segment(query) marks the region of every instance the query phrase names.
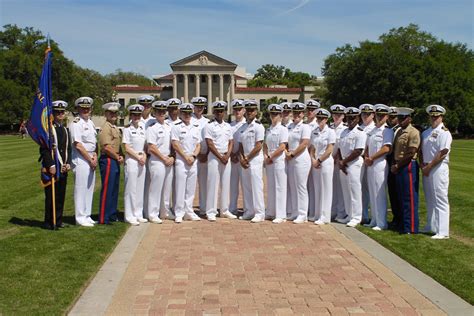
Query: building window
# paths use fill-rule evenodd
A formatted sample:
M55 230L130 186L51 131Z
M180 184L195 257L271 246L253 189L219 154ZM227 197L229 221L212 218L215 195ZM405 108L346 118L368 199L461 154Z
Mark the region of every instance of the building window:
M190 83L194 83L195 79L195 76L189 76Z
M207 76L202 76L201 81L202 83L206 83L207 79Z
M299 100L297 99L293 99L292 102L294 103L295 102L299 102Z
M181 83L183 82L183 77L185 76L180 75L176 76L178 77L178 82Z
M118 102L120 103L121 107L124 107L125 103L125 99L123 98L119 98Z
M219 76L215 75L212 75L212 79L213 83L217 83L217 77Z
M136 99L134 98L130 98L129 103L130 104L135 104L136 103Z

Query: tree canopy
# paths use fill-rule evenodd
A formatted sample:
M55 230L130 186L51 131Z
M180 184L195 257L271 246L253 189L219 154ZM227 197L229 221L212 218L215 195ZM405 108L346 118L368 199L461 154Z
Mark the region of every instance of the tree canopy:
M298 87L301 88L305 86L312 85L316 84L316 77L304 72L294 72L287 68L283 66L278 66L271 64L265 64L258 69L253 79L248 81L248 87L268 87L274 85L285 85L290 88L294 88Z
M20 28L15 25L5 25L0 33L0 124L9 124L16 123L28 117L34 98L44 59L44 53L47 46L47 39L41 32L30 27ZM75 99L81 96L91 96L94 100L93 113L102 113L101 104L111 101L114 86L118 84L133 84L150 85L150 79L132 72L124 72L119 69L115 72L104 76L96 71L80 67L71 60L65 57L55 41L51 39L50 43L53 55L52 75L53 99L58 100L63 100L69 103L72 110Z
M409 26L393 29L387 33L380 36L377 42L367 41L360 42L358 46L347 45L337 48L335 53L326 58L323 69L327 89L326 100L332 103L339 103L349 106L357 106L363 103L382 103L393 106L406 106L416 109L414 119L417 124L426 124L427 120L425 109L429 104L439 104L447 109L445 120L449 128L462 134L472 134L474 130L474 53L465 44L457 43L450 43L437 39L433 35L419 30L418 25L410 24Z

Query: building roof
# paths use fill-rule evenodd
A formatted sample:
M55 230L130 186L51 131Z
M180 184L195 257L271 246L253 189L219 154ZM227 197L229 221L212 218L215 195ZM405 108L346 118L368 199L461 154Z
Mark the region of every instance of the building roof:
M162 87L156 86L115 86L114 89L115 91L128 92L126 91L141 92L152 92L161 91L162 89Z
M215 60L218 61L224 65L234 66L234 67L238 66L236 64L216 55L213 54L205 50L203 50L196 53L179 60L170 64L171 68L174 66L182 65L197 58L202 55L204 55L210 57Z
M154 77L155 80L168 80L173 79L173 75L172 73L167 75L159 77Z
M299 93L303 90L300 88L283 88L263 87L236 87L234 92L239 92L243 93L248 92L274 92Z

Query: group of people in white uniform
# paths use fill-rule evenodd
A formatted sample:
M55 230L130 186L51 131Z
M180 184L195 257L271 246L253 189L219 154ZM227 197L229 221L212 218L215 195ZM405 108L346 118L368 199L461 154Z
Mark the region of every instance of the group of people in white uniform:
M258 101L234 99L231 103L234 119L230 124L226 122L227 102L217 101L212 104L212 121L202 116L208 101L203 97L196 97L186 104L175 98L165 101L154 101L153 96L141 96L138 103L128 107L132 122L123 130L123 143L126 149L125 170L125 220L134 226L144 222L161 223L165 218L180 223L184 220L198 221L202 218L215 222L218 216L231 219L249 220L254 223L270 220L277 224L289 221L299 224L311 221L320 226L334 220L354 227L364 222L375 230L387 229L387 198L386 189L389 166L386 157L392 150L396 126L386 124L389 118L400 114L397 109L381 104L374 105L364 104L357 108L333 104L329 110L322 108L317 101L271 104L267 107L272 122L267 129L259 122ZM429 221L434 223L433 218L438 218L437 225L449 225L449 208L446 184L444 206L440 207L434 197L439 195L439 188L434 184L425 188L430 207ZM197 186L199 190L199 217L192 207ZM447 167L447 158L450 148L450 141L446 146L442 160ZM239 191L243 194L243 210L238 210ZM266 204L264 200L264 168L266 177ZM369 204L371 212L371 221L364 210ZM441 106L435 106L438 111L446 111ZM333 124L327 123L332 116ZM443 229L445 238L449 234ZM422 148L429 146L429 140Z

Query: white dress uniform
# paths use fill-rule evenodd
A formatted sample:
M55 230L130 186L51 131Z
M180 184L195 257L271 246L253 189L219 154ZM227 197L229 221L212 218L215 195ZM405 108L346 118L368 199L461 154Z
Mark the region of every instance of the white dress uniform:
M366 167L371 210L372 216L370 226L385 229L387 228L387 220L386 216L387 210L387 198L386 191L388 171L389 167L387 164L386 155L385 155L373 161L372 165ZM368 134L367 139L367 144L368 156L370 157L377 153L382 147L387 145L391 147L393 142L394 134L393 130L384 124L383 126L379 127L375 126ZM388 106L387 108L387 115L388 113Z
M369 218L369 206L370 202L369 191L367 176L367 169L364 163L361 170L362 184L362 222L368 222ZM375 127L375 123L373 120L370 124L366 125L361 122L360 126L367 135L371 131ZM363 104L358 108L363 112L370 113L374 113L374 106L370 104Z
M317 169L312 167L311 170L313 183L312 184L315 194L315 211L314 209L315 219L317 222L328 223L331 221L331 210L333 187L332 188L334 165L334 160L332 155L329 155L329 157L321 163L321 168ZM315 158L318 159L322 156L330 144L334 145L336 141L336 132L327 125L321 130L319 126L311 132L311 144L315 149ZM327 112L329 118L329 111L328 113Z
M286 209L287 201L287 179L285 155L284 150L278 157L273 159L273 164L266 165L267 187L267 216L277 219L286 219L287 215ZM281 146L279 145L288 143L288 129L279 123L277 125L269 127L266 132L265 143L267 147L267 151L270 156Z
M448 198L449 176L449 151L451 150L452 136L448 129L441 123L435 128L430 127L422 133L422 148L423 164L429 164L439 152L445 149L449 150L445 158L439 163L431 169L429 176L423 176L423 185L426 203L427 213L427 226L424 228L437 234L431 238L440 239L449 237L449 228L450 208ZM428 114L432 115L438 111L438 115L445 114L445 109L438 105L432 105L427 108Z
M308 194L307 183L311 167L311 159L308 151L306 148L298 155L288 161L289 192L291 196L291 219L297 220L297 222L303 221L307 221L308 207ZM297 124L293 123L289 125L288 129L289 133L288 140L288 147L289 151L293 151L299 146L302 139L310 139L311 135L311 131L309 126L301 121Z
M150 177L149 168L147 165L146 169L145 178L144 192L143 203L143 212L145 217L148 217L148 194L150 182ZM149 104L153 102L154 101L154 97L150 95L143 95L138 98L138 103L144 106ZM154 120L154 117L150 114L145 118L141 117L140 122L145 129L145 131ZM148 160L147 163L148 165Z
M175 210L176 222L180 222L185 216L190 219L195 220L197 216L193 210L193 202L195 193L197 178L197 163L196 159L191 166L186 163L183 157L176 153L175 172L175 185L176 199ZM201 132L198 124L191 124L187 125L183 122L182 122L172 127L171 136L171 141L179 141L182 149L186 155L192 155L196 147L201 141Z
M206 214L209 220L215 217L218 213L218 195L219 187L221 190L220 199L220 203L219 203L221 215L229 211L230 197L230 185L231 167L230 158L225 166L212 152L209 152L207 168L207 186ZM208 123L204 129L204 135L205 139L210 139L214 144L219 154L227 154L228 150L229 142L233 140L232 128L229 123L223 121L219 123L215 120Z
M265 211L263 187L263 149L258 154L250 160L248 169L242 168L242 184L243 188L244 210L243 219L249 219L264 220L265 215ZM264 140L265 129L261 123L255 119L249 123L246 122L240 129L240 133L235 141L242 144L244 155L248 155L254 148L256 143Z
M361 169L363 162L362 155L366 145L367 134L360 128L356 126L351 130L348 128L342 132L338 148L341 154L342 159L344 159L350 155L355 149L362 149L362 154L357 158L348 163L346 169L347 175L340 169L340 178L344 201L345 209L348 216L347 220L354 224L354 226L361 222L362 216L362 200L361 177ZM357 109L350 107L346 109L346 115L351 110Z
M287 218L291 218L291 196L289 190L287 190L287 201L286 205L287 213ZM293 124L293 120L288 116L286 119L283 116L281 124L285 127L288 128L288 127L292 122ZM283 111L291 111L291 102L283 102L279 104L283 107ZM288 176L288 164L289 163L286 163L285 166L285 170ZM290 184L290 180L287 176L287 188L289 188Z
M74 192L75 217L76 223L80 225L86 224L93 224L94 222L91 218L91 213L95 182L95 170L92 169L89 164L77 150L74 145L72 147L72 169L75 175ZM97 134L94 123L89 119L86 120L78 117L73 122L70 127L70 131L72 142L76 142L81 143L90 156L92 157L96 150L97 142L96 138ZM76 105L79 103L81 98L76 101Z
M145 192L148 196L148 216L150 221L160 222L159 217L166 217L170 212L170 207L172 187L173 170L173 166L166 166L162 160L151 153L148 163L148 167L150 171L150 185L149 192ZM157 122L146 129L146 138L148 145L155 145L161 154L167 156L171 155L171 126L166 122L162 123Z
M135 223L139 221L143 221L143 206L146 171L146 165L141 166L136 159L126 154L125 159L125 172L124 205L125 221L131 223ZM146 156L145 149L146 135L144 125L139 123L137 127L132 124L124 129L122 143L131 146L133 150L141 156Z
M313 184L313 174L314 173L310 172L308 178L307 189L308 187L308 220L313 221L314 221L318 218L315 217L315 192ZM311 132L313 132L318 126L317 119L315 118L310 122L305 123L310 127Z
M235 163L231 161L231 168L230 191L230 204L229 209L233 214L237 214L238 210L238 199L240 190L244 191L243 190L242 185L242 168L239 161ZM246 121L244 117L241 121L235 121L235 120L230 123L232 130L233 137L234 141L234 145L232 151L235 155L239 150L239 145L236 141L237 137L240 132L240 128L244 125Z
M208 162L201 163L198 159L197 166L197 174L199 186L199 208L201 212L206 211L206 204L207 196L206 198L207 186ZM202 138L201 145L200 154L206 154L208 151L207 144L205 140L204 133L204 127L209 123L209 119L203 116L199 120L193 116L191 122L194 125L198 124L201 134L201 140Z
M347 216L344 205L344 201L340 179L340 172L339 165L335 163L334 167L333 178L333 193L332 204L331 217L337 220L342 220ZM348 127L342 122L338 125L331 124L331 128L336 132L336 142L332 154L334 160L337 156L340 138L341 133ZM345 107L341 105L337 104L332 106L331 107L331 113L344 113Z

